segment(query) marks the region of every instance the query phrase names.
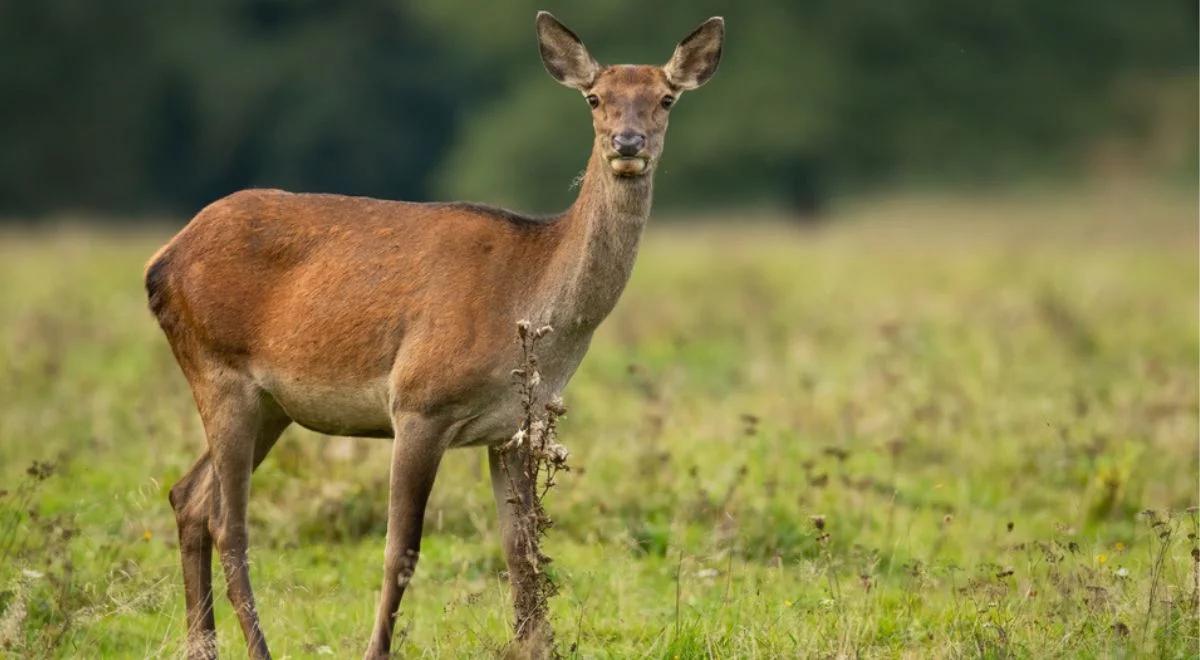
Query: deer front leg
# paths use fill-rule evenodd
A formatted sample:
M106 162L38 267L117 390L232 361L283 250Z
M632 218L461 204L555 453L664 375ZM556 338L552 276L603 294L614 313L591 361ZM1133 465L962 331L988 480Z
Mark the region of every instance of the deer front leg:
M520 655L531 657L547 656L551 634L544 609L544 601L537 592L541 587L535 570L536 560L532 555L538 551L535 541L531 536L531 520L521 520L531 516L535 485L526 472L517 452L503 452L497 447L489 447L489 464L493 493L497 509L502 541L508 567L514 610L514 631Z
M415 570L419 552L425 508L444 449L443 436L445 426L423 415L406 414L397 416L394 421L395 435L390 477L388 519L383 581L372 638L365 657L370 659L389 657L396 614L405 589Z

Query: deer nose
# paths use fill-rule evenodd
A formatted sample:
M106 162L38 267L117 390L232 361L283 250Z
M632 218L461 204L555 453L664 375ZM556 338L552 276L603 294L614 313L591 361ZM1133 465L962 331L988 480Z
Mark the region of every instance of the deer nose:
M612 140L614 148L620 156L626 157L635 156L644 148L646 140L644 135L631 132L623 132L614 136Z

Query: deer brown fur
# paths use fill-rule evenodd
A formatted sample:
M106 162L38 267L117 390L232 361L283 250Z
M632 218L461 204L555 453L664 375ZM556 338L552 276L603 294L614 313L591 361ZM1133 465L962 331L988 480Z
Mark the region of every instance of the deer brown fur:
M499 209L466 203L414 203L266 190L245 190L210 204L151 259L144 276L150 305L192 390L209 443L206 453L169 493L179 529L188 623L188 654L196 658L216 655L211 580L211 548L217 548L232 601L252 657L270 657L249 585L246 514L250 475L291 422L323 433L394 438L383 587L367 657L387 656L399 601L417 562L425 504L442 454L450 447L488 445L495 493L514 591L521 587L527 564L517 559L506 489L499 485L503 457L495 448L510 437L520 416L508 372L520 360L513 327L520 318L556 329L539 347L543 387L549 398L563 389L586 352L592 333L614 306L630 274L651 201L653 171L661 155L669 108L679 94L702 84L717 70L724 30L722 19L709 19L681 43L666 66L599 66L574 34L543 11L536 23L543 63L554 78L582 92L592 109L595 139L577 201L560 216L532 218Z

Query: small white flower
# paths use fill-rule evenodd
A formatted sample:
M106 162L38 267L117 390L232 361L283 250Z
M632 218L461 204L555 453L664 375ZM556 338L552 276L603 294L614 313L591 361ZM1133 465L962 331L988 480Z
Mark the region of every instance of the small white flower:
M711 568L701 569L702 570L697 571L696 576L700 578L713 578L717 577L720 572L715 569Z
M334 653L331 647L327 645L324 645L317 647L316 652L317 655L333 655Z
M1116 577L1121 578L1125 578L1129 576L1129 571L1125 567L1121 567L1115 571Z
M525 439L526 435L526 431L523 429L519 429L512 437L510 441L510 445L514 447L520 447L523 443Z
M32 579L39 579L45 576L43 573L35 570L27 569L23 569L22 572L25 577Z

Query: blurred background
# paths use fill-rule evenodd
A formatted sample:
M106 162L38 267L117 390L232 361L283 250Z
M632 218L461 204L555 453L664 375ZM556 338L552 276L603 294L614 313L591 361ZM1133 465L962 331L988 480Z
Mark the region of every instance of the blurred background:
M812 219L837 198L900 188L972 190L1132 177L1192 183L1197 175L1197 4L1190 1L1028 0L976 3L936 0L890 3L822 0L739 3L700 1L567 3L374 0L36 1L4 0L0 13L0 216L30 220L66 213L86 213L89 220L187 214L236 189L258 186L408 199L473 199L539 212L559 210L573 198L569 184L585 162L592 128L582 100L547 77L537 57L533 26L534 10L548 8L575 30L602 63L664 63L676 42L709 14L726 15L730 32L721 71L709 87L684 99L674 119L656 199L660 210L762 207Z

